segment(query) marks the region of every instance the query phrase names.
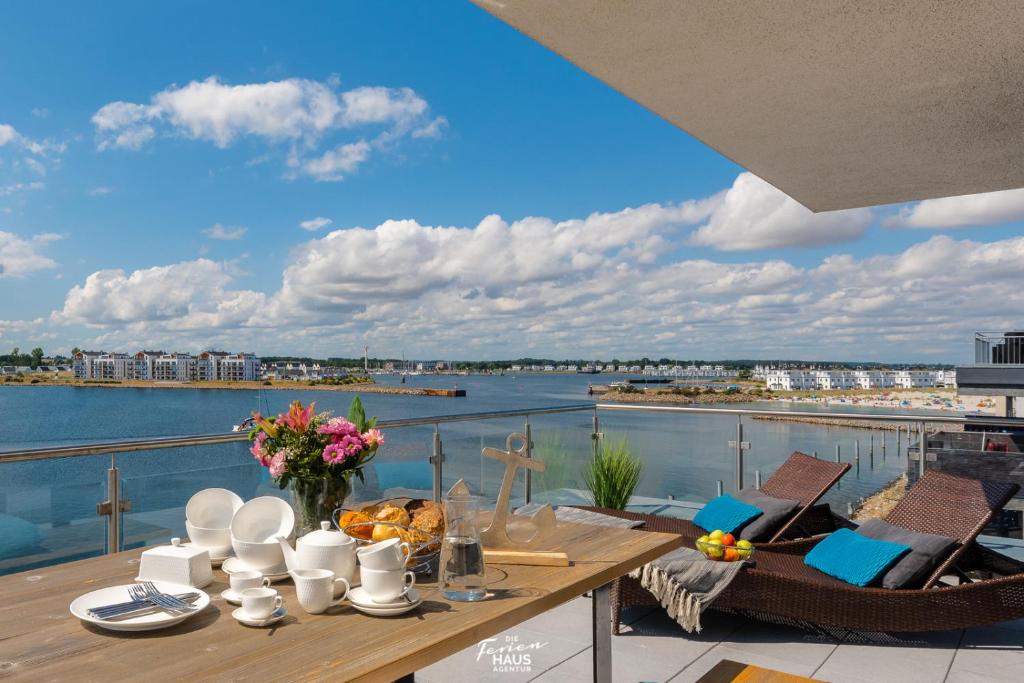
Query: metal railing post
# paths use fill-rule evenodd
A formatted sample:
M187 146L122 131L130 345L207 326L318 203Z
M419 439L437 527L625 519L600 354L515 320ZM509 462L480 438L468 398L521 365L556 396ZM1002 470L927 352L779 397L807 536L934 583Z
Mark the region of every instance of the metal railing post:
M919 460L920 458L918 469L919 477L923 477L925 473L927 448L926 424L923 421L918 424L919 436Z
M528 416L525 421L524 433L525 437L525 456L532 459L532 449L533 447L531 427ZM529 505L532 501L532 470L529 468L523 468L525 471L525 504Z
M736 439L728 441L728 446L734 448L736 452L735 471L735 475L736 491L743 489L744 477L744 451L750 448L750 443L743 440L744 434L742 419L742 414L738 414L737 417Z
M444 456L443 453L443 446L439 430L439 426L435 423L435 430L433 434L433 444L432 453L430 460L433 470L433 500L440 503L442 495L442 477L443 473L442 466Z
M592 421L593 454L595 458L598 456L600 449L600 439L601 437L599 419L597 409L595 405Z
M121 548L121 529L122 513L130 509L130 501L122 500L121 483L116 462L116 453L111 453L111 463L107 473L107 500L96 504L97 515L108 517L106 548L106 554L119 552Z
M716 480L716 496L723 496L724 485L722 480Z

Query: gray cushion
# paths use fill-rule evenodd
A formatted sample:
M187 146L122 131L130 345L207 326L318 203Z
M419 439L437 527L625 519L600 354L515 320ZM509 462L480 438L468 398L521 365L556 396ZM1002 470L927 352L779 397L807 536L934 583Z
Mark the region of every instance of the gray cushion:
M800 503L793 500L771 497L754 488L747 488L733 494L734 498L761 509L763 513L744 527L739 534L740 538L752 541L768 540L791 515Z
M914 532L877 519L866 520L856 531L869 538L894 542L910 546L911 550L886 572L882 579L882 586L891 589L916 587L952 550L957 543L954 539L943 536Z

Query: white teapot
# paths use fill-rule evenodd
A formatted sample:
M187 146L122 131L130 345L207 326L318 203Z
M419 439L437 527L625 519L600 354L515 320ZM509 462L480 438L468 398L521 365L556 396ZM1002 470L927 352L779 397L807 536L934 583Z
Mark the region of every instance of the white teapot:
M324 569L334 572L335 576L351 582L356 566L356 541L341 531L332 530L330 521L322 521L320 530L313 531L297 539L294 552L285 539L279 538L289 570Z

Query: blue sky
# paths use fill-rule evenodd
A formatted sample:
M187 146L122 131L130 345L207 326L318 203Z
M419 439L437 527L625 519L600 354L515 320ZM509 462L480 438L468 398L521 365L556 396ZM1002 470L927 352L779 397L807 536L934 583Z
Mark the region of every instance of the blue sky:
M136 3L9 8L0 34L0 297L0 346L181 349L242 348L265 354L357 355L364 343L378 354L429 357L630 356L965 360L974 329L1002 330L1021 326L1024 197L1017 191L815 216L700 143L469 3L277 4L142 6Z

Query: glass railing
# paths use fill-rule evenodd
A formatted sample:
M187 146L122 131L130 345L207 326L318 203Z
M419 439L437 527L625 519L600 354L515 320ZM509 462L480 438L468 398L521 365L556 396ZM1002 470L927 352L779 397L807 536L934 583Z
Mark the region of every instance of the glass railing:
M505 450L510 434L529 434L529 456L545 463L544 471L517 470L511 499L515 506L528 502L583 505L591 502L583 474L597 447L621 441L644 462L643 476L635 491L631 509L676 515L666 501L706 502L720 491L756 485L796 450L852 464L851 472L824 498L839 514L904 472L916 473L943 463L931 447L942 442L936 435L922 441L914 436L926 428L970 422L968 416L919 416L821 412L789 412L742 409L613 404L591 404L545 409L439 416L380 422L387 440L365 472L364 481L354 480L350 503L396 497L439 498L460 478L489 501L497 497L506 465L481 453L486 448ZM250 455L244 433L142 440L0 452L0 574L163 542L174 536L184 537L184 507L190 495L206 487L226 487L246 499L265 494L288 498ZM856 419L880 429L802 423L790 418ZM986 424L1020 428L1022 421L992 419Z

